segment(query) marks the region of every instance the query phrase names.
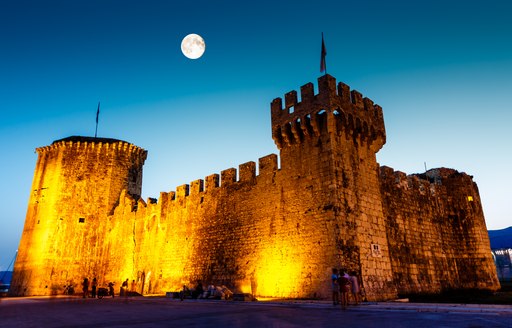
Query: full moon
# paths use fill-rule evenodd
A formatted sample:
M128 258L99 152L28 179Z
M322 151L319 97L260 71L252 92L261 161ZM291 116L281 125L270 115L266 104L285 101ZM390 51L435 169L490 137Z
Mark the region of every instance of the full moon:
M189 34L182 40L181 44L181 48L182 52L187 58L192 59L197 59L201 57L205 51L205 44L204 40L200 35L194 34Z

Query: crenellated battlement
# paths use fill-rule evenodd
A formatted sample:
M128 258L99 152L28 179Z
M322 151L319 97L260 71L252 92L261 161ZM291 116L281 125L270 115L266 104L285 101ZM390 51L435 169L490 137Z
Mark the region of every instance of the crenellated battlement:
M147 157L147 151L142 148L130 143L120 140L108 138L99 138L76 136L70 137L54 141L50 146L47 146L36 148L36 152L39 154L43 154L49 152L61 149L73 149L77 151L91 151L108 153L109 152L118 152L118 151L140 158L143 162Z
M385 131L382 108L356 90L350 90L349 86L341 82L336 85L336 79L328 74L318 78L318 94L314 94L314 86L311 82L304 85L299 89L301 98L299 102L297 91L291 91L285 94L283 107L283 98L277 98L271 102L272 136L279 149L283 147L302 142L309 137L319 136L323 133L333 133L340 134L344 133L348 137L359 140L361 144L372 145L377 151L385 142Z
M175 192L161 193L160 200L174 200L186 197L192 195L196 195L202 193L210 193L216 189L221 188L226 188L238 184L255 184L260 179L265 179L271 176L273 176L278 169L278 158L276 154L271 154L258 159L258 174L256 174L256 163L252 161L240 164L238 170L235 168L230 168L223 170L218 175L217 173L206 176L204 180L202 179L195 180L188 184L184 184L177 187Z
M380 166L380 177L382 181L394 186L399 189L406 191L415 191L422 195L426 195L428 190L431 195L435 195L436 186L441 184L441 180L437 180L433 181L426 179L425 175L420 175L414 174L408 175L401 171L396 171L392 168L387 166Z
M431 169L421 174L407 174L401 171L396 171L392 168L387 166L380 166L380 178L382 182L401 190L411 192L415 192L421 195L427 195L428 192L431 196L435 196L442 187L456 180L460 181L464 184L469 185L472 183L472 177L463 172L460 172L454 169L446 168L443 167ZM474 198L476 194L464 195L464 197L470 196Z

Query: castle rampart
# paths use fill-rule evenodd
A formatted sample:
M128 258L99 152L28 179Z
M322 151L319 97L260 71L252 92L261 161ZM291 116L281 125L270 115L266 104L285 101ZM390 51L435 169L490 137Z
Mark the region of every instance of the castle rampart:
M280 150L284 146L299 142L305 137L313 135L320 136L320 129L327 124L323 115L327 113L328 128L339 133L344 133L361 142L366 141L368 145L375 143L375 152L385 143L385 131L382 110L380 106L374 104L372 100L363 96L356 90L350 91L349 86L341 82L336 86L336 81L331 75L325 75L319 79L319 93L315 96L313 83L309 83L301 87L301 101L298 100L296 91L291 91L285 94L284 108L282 98L277 98L272 101L271 106L272 128L274 141Z
M119 201L122 190L126 190L135 198L140 197L142 182L142 167L147 153L143 149L119 140L102 138L71 137L53 142L51 146L37 148L38 157L26 219L15 268L16 274L12 282L14 294L48 294L63 287L68 279L76 280L81 270L90 270L101 265L103 254L97 247L103 240L107 227L101 226L107 215L112 214ZM65 269L59 270L60 265ZM54 281L59 281L57 286Z
M409 176L386 167L379 168L375 154L386 142L382 108L331 76L319 77L317 95L312 83L301 86L299 99L296 91L288 92L283 99L277 98L271 104L272 136L280 151L280 164L276 153L239 165L177 187L175 191L160 193L159 199L140 199L140 190L145 150L120 140L73 137L54 142L51 146L38 148L38 162L18 259L16 263L12 290L14 295L36 295L61 293L64 285L72 282L76 285L85 277L97 277L101 285L111 281L135 280L136 290L143 294L176 291L201 279L204 283L224 284L237 292L247 292L259 296L303 298L330 298L330 268L340 266L359 273L368 300L391 299L402 293L437 292L447 288L478 288L495 290L499 287L490 252L478 190L471 177L449 169L430 170L423 175ZM477 283L467 272L480 270Z
M430 170L421 175L406 175L402 172L396 172L388 167L381 167L381 183L385 209L388 240L395 284L400 294L419 293L436 293L449 289L465 288L470 289L495 289L499 285L495 271L494 264L489 261L489 252L490 246L477 187L467 174L444 168Z

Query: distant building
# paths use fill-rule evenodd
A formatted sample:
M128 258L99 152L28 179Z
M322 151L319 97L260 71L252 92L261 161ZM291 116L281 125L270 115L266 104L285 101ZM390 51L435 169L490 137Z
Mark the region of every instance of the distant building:
M421 174L409 175L378 164L375 155L387 141L382 108L328 74L318 79L318 94L311 82L300 88L300 101L297 91L292 91L271 102L272 136L280 152L280 157L274 154L223 171L178 187L175 191L161 193L159 199L141 200L142 168L148 152L122 140L84 137L69 137L37 149L38 156L27 213L10 291L14 295L47 295L63 293L65 286L77 286L85 278L97 277L100 286L112 281L120 283L128 278L136 292L143 294L177 291L184 285L192 286L198 281L228 286L231 290L260 296L298 298L331 298L330 274L333 267L357 271L367 300L386 300L413 293L438 293L446 289L481 289L496 290L500 287L492 257L478 189L471 176L446 168L433 169Z
M7 285L9 285L11 281L12 277L12 271L0 271L0 284Z
M512 227L500 230L489 231L490 240L492 253L495 263L499 280L504 282L507 281L512 281Z
M496 265L498 277L500 281L512 281L512 247L507 249L502 249L492 250L493 257Z
M12 278L12 271L0 271L0 297L8 296L7 295L10 287L10 283Z

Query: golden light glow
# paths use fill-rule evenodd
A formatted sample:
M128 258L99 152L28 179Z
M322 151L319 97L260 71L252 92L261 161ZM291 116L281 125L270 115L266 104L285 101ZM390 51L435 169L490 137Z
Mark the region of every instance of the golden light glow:
M252 293L252 287L250 281L244 281L239 284L238 289L243 293Z
M302 281L301 277L302 273L302 269L304 264L305 252L298 252L292 240L277 241L263 249L259 257L260 261L257 266L258 270L255 274L256 278L256 292L252 292L259 296L282 297L293 297L298 294Z

